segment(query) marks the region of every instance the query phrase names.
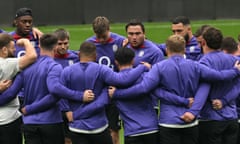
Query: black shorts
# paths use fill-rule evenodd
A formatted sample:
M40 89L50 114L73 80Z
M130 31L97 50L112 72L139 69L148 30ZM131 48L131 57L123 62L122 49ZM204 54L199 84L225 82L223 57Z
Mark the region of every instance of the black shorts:
M53 124L25 124L24 123L23 128L25 143L29 143L36 144L42 143L59 144L64 144L64 136L63 127L62 123L57 123Z
M1 125L0 126L0 143L3 144L22 144L22 138L21 127L22 123L22 119L21 117L12 122L7 124Z
M110 133L111 132L107 129L103 130L105 131L95 134L87 134L74 132L70 131L71 135L72 143L75 144L113 144L112 139Z
M108 120L109 125L109 129L116 131L120 130L121 128L121 122L118 110L114 103L109 104L106 108L106 112Z

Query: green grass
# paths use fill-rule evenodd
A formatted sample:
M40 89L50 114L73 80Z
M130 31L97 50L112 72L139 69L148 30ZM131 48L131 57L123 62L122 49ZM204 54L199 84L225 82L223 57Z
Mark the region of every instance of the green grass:
M70 42L70 49L77 50L82 42L94 34L92 31L91 24L87 24L83 25L67 25L47 26L42 26L38 27L39 29L45 33L49 33L52 32L58 28L64 28L69 31L71 35ZM240 20L204 20L200 21L192 21L191 24L193 32L194 34L196 30L199 27L204 24L208 24L216 27L220 29L222 32L224 36L231 36L235 38L236 39L238 35L239 33L240 35ZM146 31L146 34L147 38L157 43L164 43L168 36L172 34L171 29L171 23L169 22L155 22L151 23L144 23ZM120 34L126 37L125 26L126 23L113 23L115 24L111 24L111 31ZM3 29L10 31L14 29L10 27L7 27Z
M77 50L78 50L81 43L94 34L92 31L91 24L87 24L85 25L68 25L46 26L42 26L38 27L39 29L45 33L49 33L52 32L58 28L64 28L69 31L71 36L70 41L70 49ZM205 20L201 21L192 21L191 24L193 32L194 34L196 30L199 27L204 24L208 24L216 27L220 29L222 32L224 36L231 36L237 39L237 37L240 33L240 20ZM171 23L169 22L155 22L151 23L144 23L146 31L146 34L147 38L157 43L164 43L168 36L172 34L171 29ZM111 24L111 31L120 34L124 36L126 35L125 30L125 24L127 23L113 23L115 24ZM123 144L123 130L121 130L120 134L120 138L121 144ZM8 31L12 31L14 29L11 27L5 27L4 29Z
M80 44L89 37L93 35L92 29L90 24L86 24L88 25L74 25L68 26L70 25L64 26L58 26L38 27L44 32L51 32L58 28L62 27L67 29L70 32L71 36L70 45L71 45L70 49L79 49ZM237 38L238 34L240 34L240 20L218 20L214 21L192 21L192 29L194 34L196 30L199 27L204 24L208 24L214 26L218 28L223 32L224 36L231 36L235 38ZM158 43L164 43L168 36L172 34L171 29L171 23L167 22L156 22L152 23L144 23L146 31L146 37L151 40ZM120 34L126 37L125 26L126 23L118 23L116 24L111 24L111 31Z

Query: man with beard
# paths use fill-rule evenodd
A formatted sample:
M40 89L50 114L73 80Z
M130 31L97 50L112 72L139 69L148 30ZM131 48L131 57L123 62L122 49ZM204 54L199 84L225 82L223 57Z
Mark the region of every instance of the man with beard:
M125 28L127 35L128 41L129 43L125 46L132 49L135 53L134 63L134 67L141 63L142 62L147 62L152 65L164 59L164 57L162 53L162 51L160 51L152 41L146 39L145 33L145 29L144 24L140 21L136 19L132 19L125 27Z
M159 50L157 46L151 41L146 39L145 33L145 29L144 24L140 21L136 19L132 19L125 27L126 33L127 33L128 43L126 46L126 47L131 48L134 52L135 54L133 67L135 67L141 63L142 62L147 62L152 65L153 65L159 62L164 59L164 56L161 50ZM152 97L153 106L157 113L158 113L158 100L153 94Z
M172 28L171 28L174 35L179 35L183 36L186 42L186 45L185 56L187 59L198 60L200 59L201 55L201 49L199 44L196 38L192 33L192 31L189 18L188 18L185 16L178 16L172 20ZM166 56L166 44L159 44L158 46L163 52Z
M217 76L217 80L223 79L223 74L219 73L215 73L210 74L211 69L194 61L190 60L184 58L185 50L185 41L183 37L179 35L171 35L166 42L167 48L167 53L169 58L158 63L152 66L149 72L145 74L140 82L133 86L129 88L123 89L119 89L114 92L109 91L111 95L113 93L112 99L117 99L129 99L128 100L132 98L137 99L141 99L143 95L147 94L155 89L154 93L160 98L159 131L160 132L159 139L161 144L197 144L198 136L198 122L197 117L203 105L208 96L200 95L206 91L198 91L199 84L202 80L214 83L213 78ZM159 91L163 90L172 93L172 95L162 95ZM227 83L232 80L227 79L229 80L223 83ZM227 69L234 65L231 64ZM230 111L228 115L232 115ZM131 112L129 115L135 113ZM131 139L134 139L133 135ZM143 122L140 124L144 124ZM177 94L178 96L174 95Z
M14 46L14 42L13 38L9 35L5 33L1 33L0 36L0 72L1 70L0 76L1 84L2 82L5 86L1 88L1 92L2 91L7 88L8 88L11 83L11 79L13 79L18 72L19 72L29 65L33 63L36 59L37 55L33 47L29 41L30 40L24 39L19 39L16 43L16 45L25 47L26 53L25 55L19 58L14 58L13 59L15 50ZM0 107L0 143L3 144L22 144L21 123L21 115L19 111L18 112L19 106L19 102L17 98L14 98L14 99Z

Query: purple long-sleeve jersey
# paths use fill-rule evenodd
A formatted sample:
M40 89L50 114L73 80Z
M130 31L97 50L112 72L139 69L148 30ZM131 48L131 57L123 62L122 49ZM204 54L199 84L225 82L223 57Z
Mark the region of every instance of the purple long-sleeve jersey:
M67 50L67 53L63 55L55 55L54 58L55 61L62 65L63 69L64 68L73 64L77 62L79 62L79 58L78 53L77 51L69 50Z
M15 44L17 40L21 38L25 38L29 39L29 40L35 49L38 56L40 55L39 40L38 38L34 38L33 34L31 31L28 36L24 37L20 36L15 32L17 31L11 31L13 32L8 33L13 36L15 42ZM15 53L15 57L19 57L25 54L25 49L26 48L22 47L15 45L16 50Z
M135 51L134 66L136 66L142 62L147 62L151 64L151 65L155 65L154 64L159 62L164 59L164 57L162 51L160 51L154 43L148 40L145 40L143 44L137 48L133 48L129 43L127 46L127 47L133 49L134 53Z
M100 128L107 126L107 120L104 108L97 109L101 104L103 105L107 104L108 99L107 95L107 91L105 90L108 85L121 86L128 86L134 83L134 81L146 70L146 66L140 65L138 67L127 73L121 74L123 73L116 73L112 71L109 67L92 62L86 63L77 63L65 68L61 75L61 82L69 88L74 90L83 91L87 89L92 89L95 95L95 99L100 102L97 105L91 104L97 101L94 101L88 104L83 102L69 101L70 108L73 112L74 121L71 123L69 125L70 130L77 132L93 131ZM86 108L86 107L91 108L91 116ZM85 111L81 110L85 109Z
M62 98L66 98L78 101L82 101L83 92L75 91L69 89L64 86L59 82L60 74L62 70L62 66L54 61L53 59L47 56L40 56L36 62L27 68L21 73L17 77L14 81L13 85L7 90L1 94L1 100L0 105L4 104L5 102L9 101L14 98L19 90L23 87L25 88L25 92L24 101L23 105L30 105L35 102L37 102L42 99L50 94L49 99L51 95L58 96L57 99ZM23 120L25 124L47 124L61 122L62 120L61 114L59 109L57 105L55 100L50 106L46 106L47 108L45 111L28 115L27 116L23 116ZM43 102L39 107L43 109L47 103Z
M32 44L35 49L38 56L40 56L39 38L34 38L32 31L25 37L23 37L17 34L16 31L9 32L10 36L11 34L13 38L15 43L16 43L17 40L21 38L25 38L29 39L30 43ZM25 55L26 52L24 47L20 47L22 46L15 45L16 50L14 54L15 56L16 57L20 57L24 55ZM24 97L24 90L22 89L17 95L20 97Z
M159 63L155 64L152 68L144 77L141 83L127 89L119 90L121 89L115 91L114 96L115 98L122 97L120 98L127 97L136 97L143 93L147 93L152 90L158 87L177 95L178 95L184 98L188 98L194 96L198 89L200 79L203 79L207 81L217 80L232 79L238 75L239 71L236 69L228 70L219 72L211 69L194 61L185 59L181 56L175 55L166 60L164 60ZM160 106L159 124L184 124L184 121L179 118L184 112L189 111L195 115L197 115L202 107L206 98L202 97L198 98L199 97L195 97L194 105L190 109L184 105L180 106L173 103L174 99L169 99L172 101L167 101L166 97L161 103Z
M187 59L191 59L197 61L201 58L203 54L202 53L201 47L196 38L196 37L193 36L190 40L190 41L186 43L185 54ZM163 44L157 44L158 48L162 50L163 54L166 55L166 45L165 43Z
M106 65L111 68L115 71L117 71L117 67L114 61L115 60L114 55L118 48L122 47L123 40L126 38L122 36L111 32L110 34L110 38L108 40L106 44L101 44L96 37L97 36L93 36L85 40L93 43L96 45L97 56L97 60L96 58L97 63L101 64Z
M239 120L240 118L240 92L239 90L238 96L236 100L237 110ZM240 60L240 56L239 55L235 57L238 58L236 59ZM235 85L235 87L236 87L236 86Z
M119 110L121 119L123 120L124 131L124 135L127 136L135 135L137 134L148 133L156 131L157 133L158 129L158 126L157 115L153 107L152 102L152 98L149 93L147 94L143 94L141 95L137 98L131 98L126 97L121 99L121 97L120 97L113 99L116 105ZM132 69L125 69L119 72L120 73L127 73L127 72ZM140 77L135 83L135 84L139 83L142 79L142 77Z
M73 64L77 62L79 62L79 58L78 53L77 51L69 50L67 50L67 53L63 55L61 55L55 54L54 56L54 60L60 64L61 64L63 68L64 68ZM67 101L64 99L63 99L59 101L59 106L61 111L69 111L69 107Z
M208 120L217 120L221 121L228 120L237 119L237 116L236 105L235 101L238 96L237 92L239 88L234 88L234 86L239 85L240 81L239 82L239 78L235 78L235 79L218 83L212 83L210 84L202 91L205 92L200 95L208 95L207 101L206 102L201 112L200 117L201 119ZM233 56L228 54L226 54L220 51L215 51L204 55L200 60L199 62L209 67L217 70L221 70L230 69L234 64L237 59ZM212 107L212 100L215 99L219 99L221 100L223 104L223 108L219 110L214 110Z
M163 60L164 59L164 55L163 55L162 51L160 51L154 43L148 40L145 40L143 44L137 48L133 48L129 43L127 46L127 47L132 49L135 53L134 62L134 66L136 66L142 62L147 62L152 65L153 65ZM152 100L153 106L156 110L158 107L158 101L156 97L157 96L152 95Z

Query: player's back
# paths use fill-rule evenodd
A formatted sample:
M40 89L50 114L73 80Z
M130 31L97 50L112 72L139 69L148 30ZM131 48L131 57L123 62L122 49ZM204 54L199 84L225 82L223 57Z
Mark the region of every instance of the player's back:
M24 80L23 79L24 91L24 105L32 104L34 102L38 101L48 94L50 93L47 86L52 84L48 82L48 79L55 78L59 78L62 68L60 64L56 63L53 59L47 56L40 56L35 63L30 66L27 68L21 73ZM46 123L53 123L60 122L62 121L61 114L57 106L52 107L46 111L35 115L31 115L23 117L23 120L25 124L32 123L38 124L39 123L43 124ZM50 75L50 73L52 74L54 75Z
M94 62L79 62L67 67L62 71L61 78L62 83L68 87L69 88L75 90L83 91L87 89L88 89L92 90L95 96L94 100L95 99L98 99L102 91L106 85L104 81L105 80L101 78L101 70L102 66ZM70 124L70 129L91 130L96 129L107 126L107 121L104 108L100 110L96 113L89 116L87 118L75 117L74 122ZM76 113L86 106L87 106L87 104L83 102L69 101L69 105L71 110L75 113Z
M233 119L237 118L236 105L234 100L230 102L220 110L221 112L213 110L212 107L211 100L216 99L224 99L224 95L225 96L228 94L229 97L234 97L235 93L229 93L238 82L239 84L239 78L235 78L235 79L227 81L221 82L211 83L211 89L210 89L207 101L201 112L201 116L203 119L220 120ZM226 54L220 51L216 51L204 55L200 60L200 63L202 63L214 69L218 70L222 70L231 69L236 61L236 57L232 56L233 55Z

